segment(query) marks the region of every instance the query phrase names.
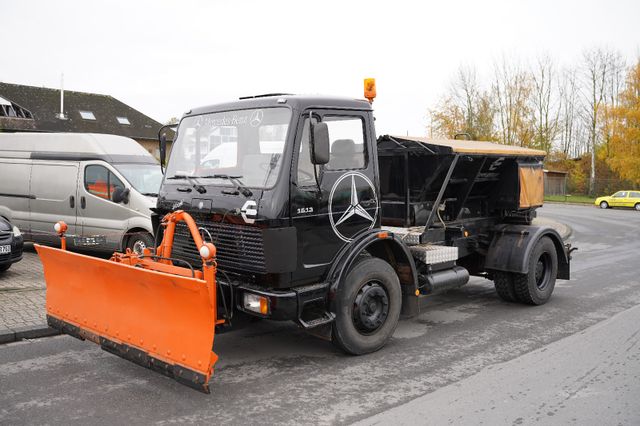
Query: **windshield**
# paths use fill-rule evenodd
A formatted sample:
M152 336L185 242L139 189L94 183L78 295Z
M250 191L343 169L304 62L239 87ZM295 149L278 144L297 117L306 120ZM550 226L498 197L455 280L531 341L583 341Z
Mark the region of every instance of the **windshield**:
M211 178L216 175L236 176L244 186L256 188L267 188L273 186L277 179L282 162L282 156L291 118L290 108L269 108L221 112L184 118L180 124L177 138L172 147L166 175L169 178L176 176L209 177L217 184L227 186L234 185L229 179L219 177Z
M162 180L162 175L160 167L158 164L116 164L115 166L117 169L136 190L144 195L157 196L158 191Z

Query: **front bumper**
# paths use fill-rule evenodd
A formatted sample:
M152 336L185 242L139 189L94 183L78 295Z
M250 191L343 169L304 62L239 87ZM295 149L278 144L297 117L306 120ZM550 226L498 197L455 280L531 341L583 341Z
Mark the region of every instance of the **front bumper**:
M0 245L11 245L11 253L5 254L0 254L0 265L11 264L22 260L23 254L23 236L16 237L11 234L11 238L6 240L0 241Z
M300 322L306 309L312 305L319 306L326 306L329 284L325 283L304 286L281 290L267 289L242 283L234 283L233 288L235 309L255 317L281 321L291 320L296 322ZM243 306L244 296L245 293L266 297L268 301L268 310L267 314L261 314L247 309ZM228 283L222 281L221 283L226 289L225 293L228 293Z

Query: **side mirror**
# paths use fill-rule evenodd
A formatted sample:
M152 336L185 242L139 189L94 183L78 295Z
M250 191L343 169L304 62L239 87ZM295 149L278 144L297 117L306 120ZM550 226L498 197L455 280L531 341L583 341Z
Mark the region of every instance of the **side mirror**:
M160 162L161 166L164 166L166 158L166 134L163 133L160 137L159 140L159 148Z
M129 197L130 191L128 188L116 187L113 192L112 195L112 201L116 203L122 203L127 204L129 201Z
M167 146L166 133L167 129L171 129L175 134L178 124L166 124L161 127L158 131L159 151L161 171L164 175L164 167L166 162L167 150Z
M328 164L330 157L330 152L329 148L330 146L328 126L325 122L314 123L316 124L311 123L310 133L311 137L311 162L316 165Z

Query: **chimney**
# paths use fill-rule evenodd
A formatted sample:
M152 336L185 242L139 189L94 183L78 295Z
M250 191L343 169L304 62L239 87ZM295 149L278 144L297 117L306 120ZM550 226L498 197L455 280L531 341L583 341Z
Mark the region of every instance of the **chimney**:
M62 72L61 77L60 98L60 111L58 115L57 113L57 117L62 120L66 120L67 118L64 113L64 90L63 86L64 82L64 75Z

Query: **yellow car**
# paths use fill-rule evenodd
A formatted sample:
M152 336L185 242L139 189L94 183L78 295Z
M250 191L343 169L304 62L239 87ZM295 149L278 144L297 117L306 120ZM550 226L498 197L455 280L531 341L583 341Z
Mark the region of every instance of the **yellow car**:
M640 191L619 191L614 194L610 196L599 197L595 201L595 205L603 209L614 207L630 207L640 211Z

